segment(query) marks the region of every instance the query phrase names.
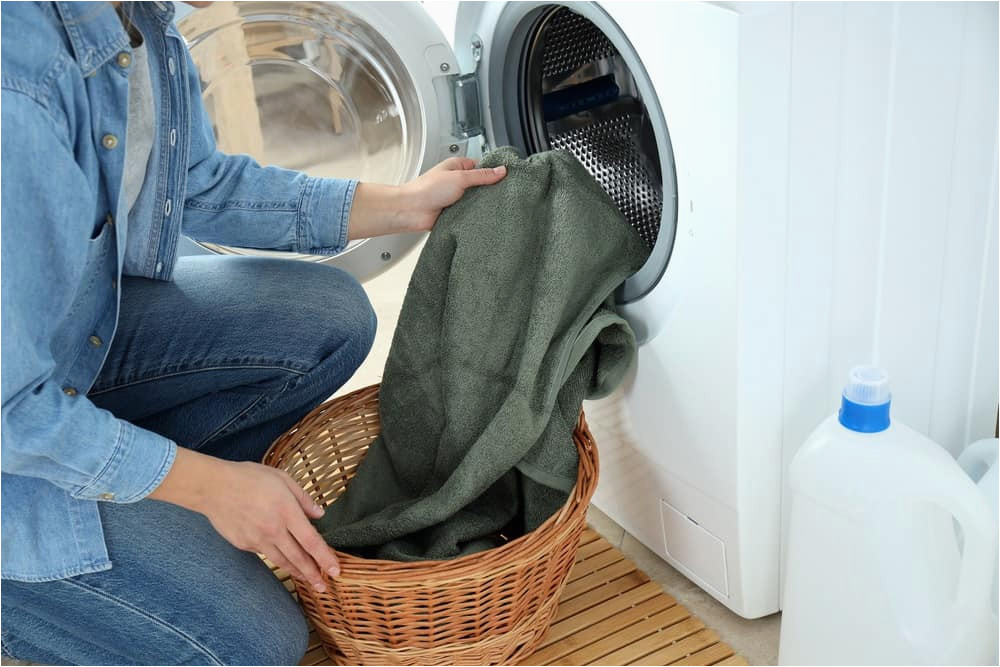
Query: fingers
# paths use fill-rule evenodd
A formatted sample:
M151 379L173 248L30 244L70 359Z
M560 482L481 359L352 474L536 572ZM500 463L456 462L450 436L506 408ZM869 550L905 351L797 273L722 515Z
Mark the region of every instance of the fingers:
M312 524L301 514L292 513L287 520L287 529L297 543L309 557L318 569L332 577L339 576L340 572L339 562L334 553ZM307 515L317 518L323 514L323 509L317 505L299 485L287 475L283 475L283 479Z
M304 517L289 522L289 531L296 541L313 560L320 570L332 577L339 576L340 572L339 562L335 554L318 532Z
M285 537L278 540L274 545L289 563L300 572L300 580L308 582L316 592L325 592L327 588L316 562L302 547L290 533L286 533Z
M286 474L281 474L282 480L293 494L301 507L306 514L312 518L320 518L324 513L323 508L316 503L291 477Z
M468 170L474 168L476 164L474 159L462 157L453 157L444 160L434 167L431 170L456 171Z
M505 177L507 170L506 166L502 165L494 168L476 168L476 161L470 158L454 157L443 161L433 168L432 171L439 171L461 172L456 175L463 190L470 187L494 184Z
M265 554L272 563L288 572L294 579L305 580L301 572L286 558L282 552L275 547L273 547Z
M498 182L504 178L506 174L506 166L502 165L498 167L490 169L472 169L464 171L460 174L462 184L464 188L486 185L490 185Z

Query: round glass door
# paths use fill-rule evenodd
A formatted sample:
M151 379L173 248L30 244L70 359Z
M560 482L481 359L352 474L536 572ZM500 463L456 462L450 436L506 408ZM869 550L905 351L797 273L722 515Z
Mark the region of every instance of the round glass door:
M420 102L414 84L395 50L376 30L341 5L317 2L215 2L184 17L178 24L199 71L206 110L212 118L218 148L226 153L247 153L263 165L274 165L299 170L318 177L354 178L367 182L399 184L415 177L420 171L425 132L421 124ZM204 244L207 249L220 253L270 255L337 263L338 258L357 250L368 241L352 241L341 254L333 258Z

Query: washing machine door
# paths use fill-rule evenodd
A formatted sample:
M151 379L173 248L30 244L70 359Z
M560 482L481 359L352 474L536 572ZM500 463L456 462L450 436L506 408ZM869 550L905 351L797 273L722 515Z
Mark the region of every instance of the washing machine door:
M527 154L550 149L564 149L572 152L611 196L629 224L633 226L650 248L649 261L618 290L617 299L641 342L654 336L665 320L675 298L657 306L652 316L637 307L655 292L666 294L660 285L676 255L678 218L677 187L673 147L661 101L645 61L661 57L658 37L645 33L638 35L611 10L646 16L655 3L558 2L532 0L517 2L459 2L454 47L464 71L477 70L486 138L491 145L514 145Z
M179 10L177 25L187 42L200 74L205 106L213 121L219 148L229 153L248 153L262 164L292 168L320 177L356 178L364 182L396 184L405 183L448 156L465 153L468 132L456 131L453 92L460 79L457 63L445 37L418 2L215 2L198 10ZM203 248L219 253L273 255L337 265L364 281L389 267L420 241L422 234L407 234L352 241L345 250L332 258L203 244Z

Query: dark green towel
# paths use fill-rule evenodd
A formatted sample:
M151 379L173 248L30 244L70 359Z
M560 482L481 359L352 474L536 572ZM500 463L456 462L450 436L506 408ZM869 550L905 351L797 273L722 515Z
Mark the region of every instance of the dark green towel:
M636 232L629 227L609 197L570 153L556 150L522 159L507 147L486 155L484 167L507 166L509 175L497 185L474 189L441 215L422 252L409 285L385 369L380 395L381 431L342 498L332 505L318 524L329 544L363 556L400 560L445 559L488 548L534 529L561 506L575 483L578 461L572 435L583 399L603 396L616 387L635 358L632 329L613 311L613 290L642 265L649 252Z

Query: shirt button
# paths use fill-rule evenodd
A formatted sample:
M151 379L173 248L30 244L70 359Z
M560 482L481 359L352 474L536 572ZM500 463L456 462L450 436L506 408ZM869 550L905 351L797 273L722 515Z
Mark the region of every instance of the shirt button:
M110 501L114 500L115 496L114 493L106 492L100 494L100 499L104 501Z
M103 147L109 150L116 148L118 144L118 139L115 135L111 134L105 134L102 139L102 143Z
M92 335L87 339L91 345L95 347L100 347L103 343L102 339L96 335Z
M74 387L64 387L63 389L63 393L68 396L71 397L76 396L78 392L77 391Z
M108 213L106 216L105 220L106 224L110 225L114 225L114 220L112 214Z
M155 267L155 271L158 275L162 270L163 266L162 262L158 262Z
M172 204L171 200L167 199L165 203L164 208L164 215L168 217L171 213L172 208Z
M131 65L132 61L132 57L130 53L126 52L120 52L117 57L117 63L122 69L127 68Z
M175 75L176 71L175 61L173 57L168 57L168 70L171 76Z
M170 145L173 146L176 144L177 133L175 128L170 130L169 139Z
M111 282L112 290L117 289L118 283L117 279L115 278L113 278Z

